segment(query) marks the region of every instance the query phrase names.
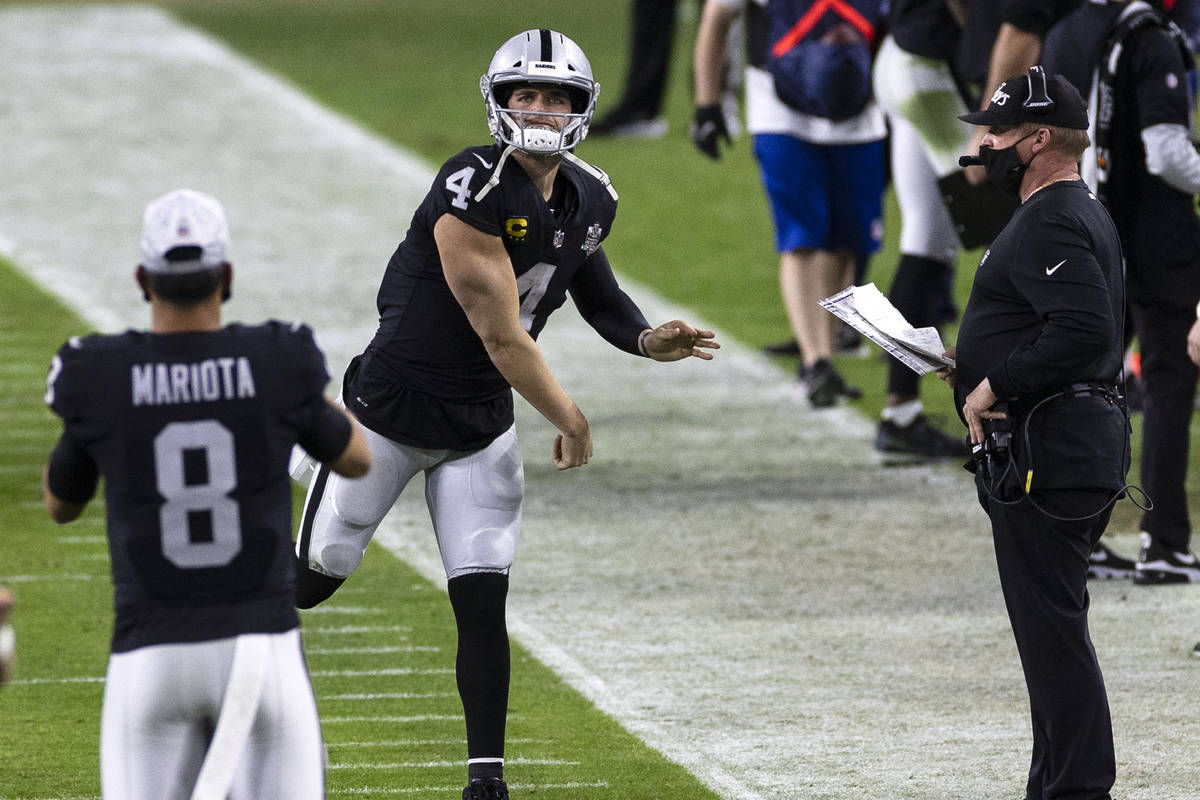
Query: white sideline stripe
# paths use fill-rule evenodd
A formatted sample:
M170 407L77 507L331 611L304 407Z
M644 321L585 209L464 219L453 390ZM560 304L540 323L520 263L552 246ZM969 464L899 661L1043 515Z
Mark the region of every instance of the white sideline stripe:
M331 648L306 648L305 652L309 655L336 655L406 653L421 652L436 653L441 652L441 647L410 645L408 646L355 647Z
M326 742L330 748L392 747L462 745L465 741L464 736L456 738L413 739L378 741ZM506 737L506 744L510 745L525 744L545 744L545 742L528 738L512 738Z
M74 573L72 574L42 575L18 575L6 576L0 575L0 583L29 583L73 581L107 580L109 576Z
M20 376L31 375L45 376L46 372L45 366L38 364L10 363L6 364L0 364L0 375Z
M335 694L324 694L318 695L320 699L333 701L338 700L367 700L390 699L428 699L452 697L458 697L455 692L434 692L422 693L392 692L390 693L357 693Z
M7 686L26 685L55 685L105 683L105 676L85 677L57 678L39 678L14 680L8 683Z
M330 795L401 795L433 793L447 794L460 792L462 788L460 784L448 785L399 788L389 787L363 787L344 789L331 789L326 792ZM609 784L603 781L595 782L535 783L508 783L510 790L524 791L571 790L594 788L608 788Z
M410 668L386 668L375 670L310 670L310 675L317 677L367 677L413 675L455 674L453 668L428 668L424 669Z
M10 464L0 465L0 474L8 475L30 473L39 474L46 462L34 463Z
M462 761L430 761L426 762L403 762L381 763L366 762L344 763L332 763L327 766L328 770L362 769L396 769L419 768L451 768L461 766ZM518 765L541 766L580 766L582 762L551 759L534 759L517 758L504 760L506 766Z
M433 714L426 715L397 715L325 717L321 719L322 724L342 724L367 722L372 723L397 723L404 724L416 722L441 721L462 721L462 714L437 715ZM514 715L509 714L509 720L514 719Z
M339 615L382 614L386 610L379 607L328 606L321 605L312 609L308 609L301 612L303 616L312 615Z
M725 771L705 762L699 754L687 752L686 744L664 726L646 718L625 699L612 690L606 681L580 664L576 659L530 624L510 607L507 613L507 623L510 634L514 636L542 662L602 711L619 720L626 729L671 759L681 764L721 796L741 800L765 800L765 796L753 790ZM402 557L430 580L444 579L441 563L435 552L425 551L415 552L410 548L404 548ZM389 537L395 537L385 521L374 539L390 549L395 545L395 538L389 547Z
M18 426L12 425L5 428L5 436L9 439L42 439L46 438L47 431L45 423L49 421L44 416L40 419L35 420L33 415L29 415L26 419L27 421ZM8 423L17 422L12 417L6 413L5 416ZM34 427L34 422L42 422L40 426Z
M331 635L388 632L401 632L406 631L410 632L413 630L411 626L343 626L339 627L318 627L305 629L305 634L320 634Z
M75 535L73 536L62 536L58 537L57 541L62 544L105 544L107 541L107 537L103 535Z
M26 456L34 458L44 458L48 456L50 448L53 444L51 437L47 437L46 444L39 444L35 442L25 443L18 445L7 443L3 446L3 452L7 455L13 455ZM40 472L40 465L38 469Z

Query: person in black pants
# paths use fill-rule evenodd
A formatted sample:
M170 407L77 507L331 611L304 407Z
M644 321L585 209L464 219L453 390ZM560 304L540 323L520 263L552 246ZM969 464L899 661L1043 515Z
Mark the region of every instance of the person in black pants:
M618 104L590 127L593 135L626 135L638 137L656 138L666 133L666 123L660 116L668 77L677 18L677 0L634 0L632 5L629 60L624 91Z
M1116 499L1123 494L1129 455L1128 420L1116 383L1122 364L1124 295L1120 241L1107 212L1078 175L1079 158L1088 146L1086 107L1080 95L1066 79L1035 67L1000 84L986 109L959 118L987 129L978 155L963 160L984 165L989 181L1019 196L1022 203L980 261L954 350L957 366L938 371L951 384L977 456L973 463L979 500L990 519L1001 586L1029 692L1033 734L1032 756L1026 789L1026 800L1109 800L1116 774L1111 719L1102 675L1088 629L1087 556L1104 531Z
M1132 325L1139 344L1144 401L1140 482L1153 504L1140 518L1142 546L1132 577L1140 585L1200 581L1200 562L1190 548L1191 528L1186 489L1190 427L1196 395L1197 369L1188 356L1186 342L1200 296L1200 223L1194 201L1200 190L1200 155L1192 145L1189 76L1196 62L1183 32L1165 22L1159 12L1143 3L1112 0L1087 3L1050 31L1046 44L1046 68L1060 72L1081 91L1099 97L1090 109L1094 150L1084 161L1083 175L1112 214L1124 248Z

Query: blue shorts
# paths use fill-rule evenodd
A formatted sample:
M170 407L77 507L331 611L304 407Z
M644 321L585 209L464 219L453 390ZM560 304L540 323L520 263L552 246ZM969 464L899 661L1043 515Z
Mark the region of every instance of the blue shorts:
M758 134L753 137L753 146L774 221L776 250L781 253L801 248L832 250L847 249L857 256L866 256L878 250L883 237L882 198L885 184L884 141L847 145L812 144L784 134Z

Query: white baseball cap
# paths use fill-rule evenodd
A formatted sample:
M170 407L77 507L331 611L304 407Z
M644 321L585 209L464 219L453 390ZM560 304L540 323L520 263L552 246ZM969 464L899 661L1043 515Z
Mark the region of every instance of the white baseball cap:
M143 216L143 226L140 244L143 264L148 271L169 274L184 274L217 267L226 262L230 239L226 215L220 202L210 194L188 189L180 189L168 193L152 201L146 206Z

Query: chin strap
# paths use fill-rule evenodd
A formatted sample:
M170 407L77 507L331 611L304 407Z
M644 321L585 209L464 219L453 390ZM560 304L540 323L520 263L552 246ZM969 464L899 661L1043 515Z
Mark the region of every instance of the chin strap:
M474 198L476 202L480 201L499 183L501 172L507 159L516 148L513 144L506 146L498 160L496 167L486 183L479 191Z
M612 185L610 177L602 170L582 160L569 151L562 151L562 157L597 179L604 187L614 200L618 200L618 195ZM501 172L506 161L513 151L517 149L515 145L510 144L503 150L495 168L488 180L475 196L474 201L479 202L499 183Z
M564 158L599 180L614 200L618 200L618 195L612 185L610 177L602 170L582 160L569 151L564 151L562 154Z

